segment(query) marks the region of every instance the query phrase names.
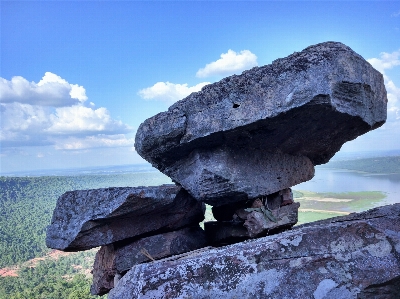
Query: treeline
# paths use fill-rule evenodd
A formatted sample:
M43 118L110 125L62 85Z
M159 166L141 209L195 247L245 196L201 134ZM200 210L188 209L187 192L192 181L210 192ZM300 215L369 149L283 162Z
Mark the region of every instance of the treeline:
M119 186L157 185L170 182L170 180L161 174L156 172L151 172L147 173L136 173L112 175L57 176L41 177L26 177L22 178L14 177L0 177L0 268L21 263L27 260L35 257L44 255L48 250L45 245L45 240L46 228L50 223L53 211L58 197L67 191L83 189L89 189Z
M355 160L343 161L332 161L322 166L323 167L335 168L352 170L365 172L372 173L388 174L389 173L400 173L400 156L390 156L386 157L382 157L359 159Z
M90 289L91 279L89 273L93 260L94 251L75 253L68 256L61 257L56 260L48 258L38 263L34 267L26 265L19 272L17 277L2 277L0 280L0 298L17 299L30 299L34 298L53 299L92 299L100 297L90 295Z

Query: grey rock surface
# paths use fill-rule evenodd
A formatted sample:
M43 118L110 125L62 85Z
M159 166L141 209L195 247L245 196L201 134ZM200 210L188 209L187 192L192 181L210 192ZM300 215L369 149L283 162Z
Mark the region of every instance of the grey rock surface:
M254 211L250 212L244 224L247 230L250 237L256 237L265 234L269 234L269 231L273 231L278 229L281 230L285 228L289 228L295 225L298 221L298 210L301 204L297 203L293 203L288 205L283 206L278 209L274 210L269 210L274 220L272 220L265 216L265 214L260 211Z
M183 189L175 185L164 185L153 187L127 187L72 191L64 194L58 199L51 223L47 229L46 243L47 247L66 251L78 251L109 244L132 237L139 237L145 234L157 234L174 230L190 225L196 225L204 219L205 206L196 200Z
M116 274L122 276L135 265L151 261L150 257L156 260L162 258L195 250L206 246L206 240L204 231L198 226L194 227L189 227L175 231L148 237L126 244L125 242L106 245L101 247L96 255L93 270L93 283L91 287L91 293L95 295L102 295L109 292L114 286L114 281Z
M240 202L231 203L226 205L216 206L212 206L212 211L214 218L218 221L244 220L246 220L249 213L244 210L250 208L259 208L263 206L268 209L272 210L276 210L285 205L294 203L292 190L289 188L262 197L254 200L248 200Z
M247 212L242 209L241 216L244 221L215 221L205 222L204 225L205 230L209 244L213 246L218 246L231 244L252 238L279 233L291 228L298 222L298 211L300 204L298 203L295 203L283 206L273 210L268 210L273 218L269 218L259 209L251 209L252 211Z
M366 212L303 225L281 234L257 239L205 251L193 256L158 261L133 267L119 282L109 294L109 299L124 298L259 298L347 298L397 298L400 291L400 204L372 209Z
M307 157L278 153L271 153L262 149L255 149L231 148L224 146L211 149L196 149L191 152L187 159L183 159L170 167L167 174L184 187L195 198L214 206L218 206L248 199L253 199L273 193L311 179L314 175L314 166Z
M387 96L382 75L358 54L345 45L335 42L327 42L312 46L262 67L256 67L241 74L228 77L216 83L205 86L200 92L194 93L173 105L166 111L148 119L140 125L136 135L135 144L137 152L154 166L180 184L197 199L215 205L219 205L273 193L310 179L313 175L312 165L326 163L341 147L344 143L382 125L386 119ZM284 161L281 168L277 164L276 159Z

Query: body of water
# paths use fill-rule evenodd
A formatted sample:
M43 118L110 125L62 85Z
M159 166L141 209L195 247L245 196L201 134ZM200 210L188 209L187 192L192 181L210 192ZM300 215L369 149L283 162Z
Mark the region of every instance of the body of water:
M337 193L346 192L371 191L380 191L386 193L386 198L379 204L382 205L400 203L400 174L370 174L346 170L332 169L316 167L315 177L312 180L299 184L293 187L294 190L305 190L315 192L333 192Z

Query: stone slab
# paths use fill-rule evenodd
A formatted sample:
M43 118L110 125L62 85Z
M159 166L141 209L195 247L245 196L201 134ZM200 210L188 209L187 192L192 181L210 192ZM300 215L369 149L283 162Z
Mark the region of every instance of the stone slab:
M163 185L152 187L127 187L72 191L64 194L58 199L51 223L47 229L46 245L50 248L66 251L78 251L109 244L126 239L151 234L157 234L175 230L188 225L196 225L204 219L205 206L196 200L180 187L175 185Z
M150 257L156 260L167 257L195 250L206 246L207 245L204 231L199 226L184 228L180 230L152 236L148 237L126 244L123 242L102 246L96 255L92 273L93 273L93 283L91 287L91 293L94 295L102 295L108 293L114 286L114 281L122 276L135 265L152 261Z

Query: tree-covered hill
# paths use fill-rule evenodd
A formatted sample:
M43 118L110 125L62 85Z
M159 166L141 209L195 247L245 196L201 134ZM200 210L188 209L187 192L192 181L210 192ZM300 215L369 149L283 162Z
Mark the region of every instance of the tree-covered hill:
M37 299L41 298L46 299L94 299L99 297L90 295L91 276L89 270L92 266L95 250L85 252L73 253L56 259L52 258L47 258L41 261L37 261L34 266L30 263L22 265L19 271L17 277L0 277L0 298L15 299Z
M170 180L161 174L156 172L150 172L148 173L138 173L111 175L64 176L32 177L0 177L0 233L1 237L0 242L0 268L21 263L29 259L39 256L44 255L48 250L45 245L45 234L47 225L49 225L54 207L58 197L67 191L82 189L102 188L106 187L119 186L156 185L170 182Z
M321 166L322 167L335 168L346 169L365 172L372 173L400 173L400 156L390 156L386 157L380 157L360 159L343 161L332 161L326 164Z
M157 172L145 172L110 175L53 176L41 177L0 177L0 268L19 265L18 277L0 277L0 298L58 298L69 298L74 299L93 298L89 293L89 288L91 281L90 275L86 272L92 267L95 250L72 254L55 260L49 258L39 262L34 267L26 265L26 261L33 258L45 256L50 251L45 245L46 228L50 223L54 207L59 196L68 191L72 190L102 188L118 186L147 186L171 183L170 179Z

